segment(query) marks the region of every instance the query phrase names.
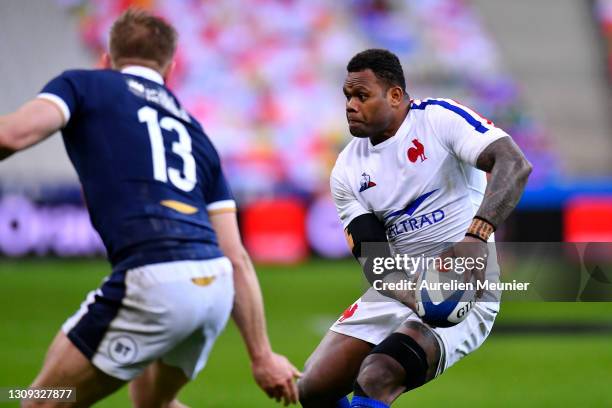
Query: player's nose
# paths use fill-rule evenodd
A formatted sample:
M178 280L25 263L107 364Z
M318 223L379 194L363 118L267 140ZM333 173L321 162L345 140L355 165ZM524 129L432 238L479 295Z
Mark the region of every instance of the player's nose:
M358 105L354 98L351 98L347 100L346 105L346 110L347 114L349 113L353 113L358 112Z

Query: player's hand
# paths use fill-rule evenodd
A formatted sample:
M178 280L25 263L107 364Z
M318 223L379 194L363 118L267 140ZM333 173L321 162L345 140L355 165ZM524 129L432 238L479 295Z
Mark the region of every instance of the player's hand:
M297 385L295 379L299 378L303 374L290 363L286 357L272 352L272 353L252 361L252 370L255 380L259 387L263 389L270 398L274 398L278 403L282 400L285 406L292 404L297 403L299 398Z
M384 295L392 298L402 303L411 309L416 312L417 309L416 304L415 290L388 290L384 291L382 290L378 292ZM407 280L407 274L404 272L394 272L388 274L384 276L383 281L385 283L400 283Z
M472 281L484 283L486 266L488 255L488 247L486 243L474 237L466 236L463 240L457 243L448 251L441 255L442 258L449 256L456 258L460 258L476 260L480 257L480 262L473 262L474 266L473 268L465 268L464 274L464 282L468 282ZM476 292L476 297L479 298L482 296L483 290L479 288Z

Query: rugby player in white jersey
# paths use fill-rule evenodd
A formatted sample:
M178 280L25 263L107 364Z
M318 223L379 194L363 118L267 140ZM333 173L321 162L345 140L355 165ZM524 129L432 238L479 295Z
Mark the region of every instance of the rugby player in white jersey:
M411 100L406 92L402 67L397 57L387 50L371 49L355 55L349 63L343 90L346 97L346 113L350 131L354 138L340 154L331 175L331 191L353 253L358 259L362 254L362 242L388 242L393 253L414 253L415 248L421 253L431 255L450 250L457 257L486 257L493 231L507 218L519 200L532 167L517 146L506 133L473 111L451 100L443 99ZM371 288L336 321L307 362L304 375L299 384L300 401L304 407L388 407L403 393L424 384L479 347L488 336L499 308L498 297L492 292L480 291L475 305L464 320L453 327L441 328L425 324L414 311L415 301L386 292L382 294ZM473 281L499 276L494 248L489 254L487 268L467 271L465 277ZM351 405L345 396L352 391L354 395Z

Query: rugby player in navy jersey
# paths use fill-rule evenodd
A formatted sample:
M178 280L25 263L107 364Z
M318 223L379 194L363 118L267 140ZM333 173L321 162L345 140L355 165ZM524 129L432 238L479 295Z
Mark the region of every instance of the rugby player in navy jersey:
M92 223L104 242L113 271L99 289L91 292L77 312L65 322L50 347L42 369L31 387L76 387L76 402L71 406L88 406L110 394L127 382L133 404L138 407L182 407L176 398L179 390L203 368L214 342L232 315L245 341L256 383L271 397L286 404L297 402L297 388L293 380L300 373L286 358L273 352L267 336L261 292L255 272L241 241L236 219L235 204L223 174L217 153L199 123L186 111L163 83L172 70L177 37L174 28L164 21L143 11L127 10L113 25L110 35L110 53L105 58L106 70L68 70L49 82L38 96L12 113L0 117L0 159L33 145L60 130L69 156L79 176ZM24 401L25 406L70 406L65 403Z

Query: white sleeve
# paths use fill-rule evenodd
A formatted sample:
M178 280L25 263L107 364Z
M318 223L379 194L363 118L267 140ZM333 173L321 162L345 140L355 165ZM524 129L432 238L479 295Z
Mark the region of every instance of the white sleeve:
M63 127L69 122L71 115L70 109L65 101L59 96L51 93L47 93L43 92L38 94L37 98L45 100L50 102L55 105L57 109L61 112L63 118L63 122L62 127Z
M431 104L439 105L431 110L432 115L430 117L431 123L438 138L444 146L461 160L473 166L476 166L476 162L481 152L490 144L494 141L509 135L501 129L496 127L492 122L481 116L472 110L456 102L448 99L440 99Z
M358 200L342 176L342 173L337 164L332 171L330 178L330 186L333 199L335 203L338 214L344 228L347 228L352 220L361 215L370 213L370 211L366 210Z

